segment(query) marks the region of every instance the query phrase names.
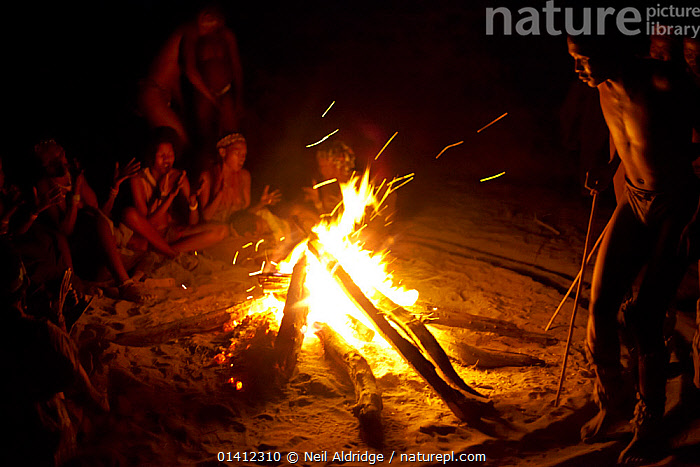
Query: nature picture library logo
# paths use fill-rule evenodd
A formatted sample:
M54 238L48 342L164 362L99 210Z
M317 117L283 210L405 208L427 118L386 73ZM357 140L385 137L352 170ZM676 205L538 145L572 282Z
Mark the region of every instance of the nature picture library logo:
M658 3L642 7L634 6L617 7L613 6L568 6L571 2L547 0L542 7L526 6L516 9L502 6L486 8L486 35L500 34L505 35L548 35L557 36L563 34L574 36L583 35L604 35L607 29L616 28L621 33L627 36L635 36L640 34L683 36L698 39L700 32L700 6L681 6Z

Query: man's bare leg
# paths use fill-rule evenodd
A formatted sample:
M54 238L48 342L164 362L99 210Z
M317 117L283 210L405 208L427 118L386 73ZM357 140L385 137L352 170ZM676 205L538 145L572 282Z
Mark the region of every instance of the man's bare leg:
M195 109L195 113L197 122L197 127L201 140L204 145L213 145L221 135L218 134L219 130L218 111L212 102L199 93L195 93L193 105Z
M239 130L241 117L237 111L236 104L232 92L228 92L220 98L219 115L219 135L226 135Z
M663 330L666 311L673 299L685 272L687 264L684 257L679 255L677 245L683 228L692 214L680 212L668 218L660 229L656 244L651 248L652 256L648 263L641 282L634 315L631 323L634 328L639 352L638 399L634 421L635 437L620 455L619 462L636 464L661 459L667 451L667 438L663 431L663 418L665 406L668 357ZM689 204L690 209L698 202L694 202Z
M581 439L588 442L596 442L602 437L610 426L622 416L620 403L623 399L621 379L620 347L617 316L619 308L641 267L640 250L643 246L643 240L640 236L640 227L627 202L619 204L610 222L610 226L602 242L593 274L587 334L586 350L589 362L596 373L596 379L594 387L594 399L599 409L599 413L581 428Z

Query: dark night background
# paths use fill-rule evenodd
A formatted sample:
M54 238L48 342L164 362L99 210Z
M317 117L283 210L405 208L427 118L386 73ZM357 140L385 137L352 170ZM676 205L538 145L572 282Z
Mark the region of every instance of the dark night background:
M358 1L244 2L223 0L227 22L238 38L244 74L246 113L243 129L249 140L248 166L255 181L291 189L305 179L305 166L314 154L304 146L340 127L338 137L352 144L360 158L371 159L396 130L400 133L381 157L388 175L417 172L418 178L473 180L506 170L510 180L568 184L575 162L566 160L558 144L558 113L565 94L575 76L563 36L485 36L485 6L510 6L514 11L525 3L512 1L408 0ZM79 157L91 172L88 178L94 186L105 180L114 161L138 155L146 127L135 111L136 85L164 40L180 24L191 17L198 5L184 1L127 1L115 2L69 3L28 2L3 12L4 157L8 166L29 156L31 147L38 138L53 137L65 146L68 154ZM482 133L475 131L506 111L510 115ZM461 140L465 143L447 151L437 162L434 157L443 147ZM320 116L334 99L337 103L323 120ZM529 2L540 9L544 2Z

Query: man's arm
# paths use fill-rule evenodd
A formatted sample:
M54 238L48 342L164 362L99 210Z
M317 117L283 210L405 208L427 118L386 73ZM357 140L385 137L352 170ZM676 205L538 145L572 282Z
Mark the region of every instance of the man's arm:
M182 43L184 58L184 70L186 76L193 86L209 100L216 105L217 102L215 97L208 88L199 72L197 65L196 48L196 34L192 29L192 27L188 27L183 36Z

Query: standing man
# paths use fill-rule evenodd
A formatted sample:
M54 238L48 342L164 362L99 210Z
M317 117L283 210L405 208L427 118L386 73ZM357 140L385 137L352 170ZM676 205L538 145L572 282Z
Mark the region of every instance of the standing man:
M193 104L200 138L212 145L218 137L238 129L242 108L242 73L236 37L232 31L226 27L223 13L216 5L201 8L196 17L173 32L152 62L147 77L140 82L138 100L139 108L152 128L167 126L177 131L180 144L186 147L193 141L185 125L183 115L184 102L180 79L185 76L193 91Z
M647 461L663 456L665 444L662 427L665 399L667 357L662 328L666 310L675 294L687 264L687 258L680 250L681 235L696 213L699 195L698 181L692 170L691 122L687 120L688 89L682 78L662 62L621 56L619 44L610 44L605 37L580 36L568 38L569 53L575 59L575 70L583 82L598 89L602 111L626 177L626 186L601 244L593 274L586 346L588 358L596 374L594 397L601 411L580 430L584 440L599 439L620 412L620 403L630 395L621 394L621 369L617 314L625 294L638 278L639 289L635 304L625 317L633 333L638 357L638 399L634 419L634 438L620 455L620 463ZM589 173L588 187L595 191L605 187L608 177L596 177Z

